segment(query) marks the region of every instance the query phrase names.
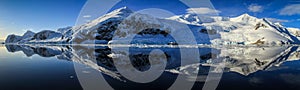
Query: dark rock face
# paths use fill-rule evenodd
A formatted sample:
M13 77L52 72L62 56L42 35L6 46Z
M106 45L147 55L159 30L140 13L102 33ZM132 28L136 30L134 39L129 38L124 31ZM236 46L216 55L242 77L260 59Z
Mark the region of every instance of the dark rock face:
M115 71L117 70L114 64L114 60L118 62L120 60L122 61L123 58L121 57L115 57L114 59L108 55L112 54L123 55L128 55L123 52L114 53L110 48L106 47L102 47L100 48L95 49L95 54L97 62L98 65L110 70ZM140 71L148 71L146 70L150 69L151 65L149 61L149 54L151 53L147 52L141 53L137 51L133 51L133 52L128 54L130 55L128 56L133 67ZM167 53L163 54L165 55L167 60L166 62L170 63L172 63L168 61L171 61L171 55Z
M99 28L98 26L97 32L99 34L95 37L97 41L98 40L104 40L108 41L112 40L112 36L113 38L114 33L116 30L118 26L121 22L122 21L112 21L102 24Z
M146 29L138 33L140 35L148 35L146 34L151 35L156 35L160 34L166 37L168 34L169 33L163 30L152 28L148 28L150 29Z
M40 55L40 56L47 57L51 57L62 54L62 51L59 50L59 51L51 49L49 48L41 47L39 48L35 48L34 52Z
M111 57L107 56L112 53L110 48L106 47L108 48L100 48L95 50L95 53L97 53L96 57L97 63L100 67L101 66L108 68L106 69L115 70L116 70L113 62L113 59Z
M57 32L48 30L43 30L45 31L42 31L34 35L34 39L39 40L44 40L53 38L58 37L62 37L62 34Z
M255 30L257 30L262 27L264 28L268 28L267 27L266 25L261 23L257 23L255 26Z
M133 66L140 71L148 71L146 70L150 69L151 65L149 61L149 54L147 53L136 53L138 54L133 54L129 55L130 60ZM168 62L170 58L170 54L169 56L166 52L165 54L167 59Z
M121 24L121 19L119 22L119 20L117 21L113 21L107 22L101 25L97 28L97 33L95 37L94 36L95 40L104 40L108 42L109 41L111 41L114 35L117 35L121 37L126 37L127 35L127 33L120 31L122 30L117 30L119 25ZM139 32L136 32L137 35L143 37L150 38L147 36L152 36L161 35L165 37L167 37L169 35L168 31L155 28L148 28L146 29L145 29ZM79 41L84 41L85 39L81 40Z
M207 53L209 54L201 55L200 58L201 60L205 60L214 59L218 56L217 55L213 53Z
M200 33L203 33L211 35L217 34L217 31L215 30L202 29L201 28Z
M149 55L143 54L136 54L134 55L130 55L130 58L131 62L135 68L141 71L145 71L149 69L150 67L150 63L148 59L149 57Z

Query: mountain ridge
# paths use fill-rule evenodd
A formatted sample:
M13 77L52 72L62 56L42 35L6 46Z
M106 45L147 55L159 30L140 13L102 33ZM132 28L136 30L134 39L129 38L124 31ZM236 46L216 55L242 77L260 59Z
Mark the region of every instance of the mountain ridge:
M34 33L30 31L26 32L23 36L27 33L29 36L24 37L16 35L9 35L7 38L6 43L33 44L38 43L38 44L49 43L55 44L59 43L62 44L66 43L81 44L107 44L112 40L115 33L120 34L127 36L135 34L130 31L126 31L126 30L130 28L123 28L119 31L120 27L128 25L129 23L125 24L129 16L130 16L133 22L139 21L136 23L131 23L134 24L132 28L136 28L136 24L144 23L142 27L147 27L151 30L146 32L142 31L143 33L151 36L151 38L145 41L137 40L140 42L133 42L136 43L142 43L146 44L147 41L154 42L151 44L167 44L171 42L177 42L168 37L164 37L166 41L164 41L161 39L150 39L152 38L162 38L158 35L163 35L165 36L172 33L177 32L179 28L171 28L182 25L187 25L192 32L195 36L198 44L206 44L229 45L235 44L250 45L271 45L294 44L300 44L299 35L296 35L295 30L291 31L279 24L271 22L264 18L260 19L250 15L246 13L236 17L231 18L227 17L215 16L202 16L195 14L189 14L177 15L169 18L163 19L158 19L158 21L151 22L156 19L143 14L136 13L131 10L127 7L122 7L106 14L94 20L83 25L63 28L61 28L55 31L42 31L37 33ZM161 22L156 25L165 27L168 26L169 28L152 27L152 29L157 29L156 31L149 28L154 22ZM32 37L38 34L44 38ZM137 37L141 37L146 35L138 34L137 33ZM116 39L124 40L127 38L120 37ZM138 18L141 19L146 19L143 21L135 20ZM48 34L52 34L49 36L55 36L50 38L47 37ZM166 34L158 34L166 31ZM139 39L145 39L144 37ZM157 33L155 34L150 34L151 33ZM126 32L122 32L125 30ZM122 33L118 32L121 31Z

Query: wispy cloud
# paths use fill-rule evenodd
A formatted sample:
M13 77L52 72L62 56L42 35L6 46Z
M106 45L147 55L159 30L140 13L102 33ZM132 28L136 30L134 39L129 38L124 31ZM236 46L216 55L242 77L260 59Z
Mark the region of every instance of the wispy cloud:
M289 20L280 19L272 18L265 18L268 20L272 22L276 22L274 23L278 22L282 23L283 22L289 22Z
M200 14L213 15L221 13L221 11L209 8L208 8L202 7L204 8L189 8L185 11L187 11L187 13L196 14Z
M255 4L252 4L248 6L248 10L251 12L262 12L263 10L263 6Z
M90 15L84 15L83 18L90 18L92 16Z
M296 15L296 14L300 15L300 4L290 4L292 5L288 5L284 7L284 8L280 10L279 15Z

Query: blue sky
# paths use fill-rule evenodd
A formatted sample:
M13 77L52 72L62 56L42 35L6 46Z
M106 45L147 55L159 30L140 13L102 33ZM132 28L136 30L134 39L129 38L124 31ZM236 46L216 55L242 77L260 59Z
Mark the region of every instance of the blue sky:
M86 0L0 0L0 39L4 39L8 34L16 33L14 34L22 34L27 30L31 30L35 32L47 29L54 30L61 27L71 26L75 25L76 21L81 9L85 5ZM300 0L211 0L212 4L212 7L205 9L199 9L195 8L195 10L203 10L199 14L208 14L212 11L222 16L234 17L239 15L245 13L261 18L269 18L275 21L281 22L284 26L291 27L295 27L300 28ZM125 6L127 6L134 11L138 11L143 9L152 8L158 8L166 10L171 12L175 14L182 14L187 13L187 10L189 7L179 1L173 0L123 0L110 9L111 10ZM99 0L97 6L93 7L96 11L93 12L98 15L89 18L91 19L95 18L104 14L105 13L98 13L97 10L100 11L103 7L107 7L107 5ZM194 4L199 4L197 3L191 3Z
M0 38L4 38L9 34L21 34L25 32L25 31L29 29L35 31L35 32L39 31L43 29L55 29L61 27L69 26L73 26L80 11L85 2L84 0L0 0Z
M274 20L279 21L285 26L290 27L295 27L300 28L300 0L233 0L222 2L217 2L220 0L212 0L212 1L214 5L217 10L221 11L220 15L223 16L234 16L239 15L243 13L247 13L253 16L261 18L269 18Z

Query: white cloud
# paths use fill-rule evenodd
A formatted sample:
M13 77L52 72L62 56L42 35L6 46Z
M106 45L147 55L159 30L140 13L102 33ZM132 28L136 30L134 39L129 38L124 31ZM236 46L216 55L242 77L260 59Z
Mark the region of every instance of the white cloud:
M221 13L222 12L214 9L208 8L203 8L205 7L201 8L189 8L185 11L187 11L187 13L198 14L207 14L209 15L214 14L212 15L217 14Z
M250 6L249 4L248 10L251 12L262 12L263 10L263 6L262 6L255 4L251 4Z
M280 19L272 18L265 18L268 20L275 23L277 22L281 22L279 23L284 22L289 22L289 20Z
M288 5L284 7L284 8L280 10L279 14L282 15L296 15L296 14L300 15L300 4L290 4L292 5Z
M90 15L84 15L83 18L90 18L92 16Z

